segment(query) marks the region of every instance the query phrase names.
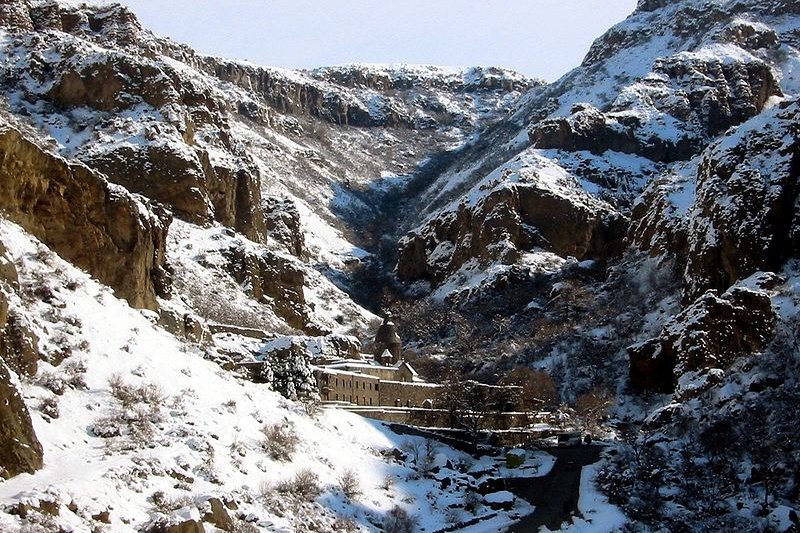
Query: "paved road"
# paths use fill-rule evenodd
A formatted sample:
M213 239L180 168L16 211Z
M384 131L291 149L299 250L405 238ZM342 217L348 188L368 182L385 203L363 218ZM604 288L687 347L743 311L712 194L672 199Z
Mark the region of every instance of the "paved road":
M593 464L598 461L602 447L592 445L548 450L557 459L551 471L546 476L531 478L511 478L506 480L506 489L535 506L535 511L510 527L507 532L524 533L536 533L542 525L555 532L563 522L571 522L572 516L580 514L577 506L579 495L582 466Z

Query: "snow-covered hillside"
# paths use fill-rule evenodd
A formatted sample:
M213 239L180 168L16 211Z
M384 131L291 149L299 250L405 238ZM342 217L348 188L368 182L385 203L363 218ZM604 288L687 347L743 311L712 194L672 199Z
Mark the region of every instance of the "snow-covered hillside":
M19 384L43 449L44 467L36 473L19 475L0 484L0 508L18 511L0 513L0 529L13 532L19 524L27 524L25 531L91 531L106 527L110 531L141 531L142 527L205 520L206 530L265 531L380 531L397 505L429 532L481 513L480 495L469 514L463 507L480 478L470 476L472 457L437 444L426 453L424 438L395 435L382 425L339 410L306 411L302 404L286 400L265 386L239 378L210 361L214 348L177 339L156 326L151 313L132 309L104 287L64 261L10 222L0 223L0 236L18 270L18 288L10 300L38 339L39 351L47 355L36 373ZM508 523L508 513L502 512L491 523ZM512 512L526 512L529 508L521 501Z

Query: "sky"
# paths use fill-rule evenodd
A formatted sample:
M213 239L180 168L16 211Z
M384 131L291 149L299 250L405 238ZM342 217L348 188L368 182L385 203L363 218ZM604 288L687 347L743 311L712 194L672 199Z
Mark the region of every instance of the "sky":
M189 45L202 53L278 67L311 69L315 67L351 63L407 63L452 66L490 65L511 68L528 76L553 81L579 64L593 41L614 24L622 20L635 8L635 0L119 0L132 8L144 26L158 34Z

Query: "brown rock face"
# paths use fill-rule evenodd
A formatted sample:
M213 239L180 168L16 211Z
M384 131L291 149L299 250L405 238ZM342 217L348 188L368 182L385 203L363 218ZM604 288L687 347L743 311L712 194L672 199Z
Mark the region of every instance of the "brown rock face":
M214 207L214 219L226 226L234 229L255 242L264 242L266 230L269 226L265 222L265 215L261 199L261 182L258 170L254 165L249 168L241 168L237 170L209 164L207 155L203 154L201 158L205 174L205 181L207 185L207 194Z
M208 502L211 510L203 515L203 521L210 523L222 530L227 531L234 531L234 523L221 500L217 498L211 498Z
M43 466L43 452L32 426L30 416L21 396L12 381L10 372L7 366L0 359L0 478L7 479L24 472L32 473L39 469Z
M520 252L540 247L565 257L573 256L579 259L590 257L604 259L621 251L625 222L622 216L610 210L593 209L539 187L527 185L504 187L491 193L472 208L463 204L455 211L432 220L424 227L409 234L401 240L397 266L398 277L402 280L428 279L438 284L472 258L477 259L483 264L499 260L510 264L517 259Z
M178 94L163 71L147 63L134 61L128 57L120 55L107 57L103 63L94 63L86 66L81 70L67 70L56 80L48 96L57 105L64 108L85 106L104 111L127 108L142 100L158 109L169 101L178 101Z
M0 289L0 332L3 331L7 323L8 317L8 312L9 308L6 293ZM0 334L0 343L4 342L3 341L3 336L4 335Z
M135 307L156 309L156 295L169 296L169 271L165 259L165 240L170 218L164 213L156 214L126 191L108 184L102 176L82 165L69 163L63 159L45 152L15 129L6 126L0 130L0 204L6 216L42 241L67 260L91 273Z
M631 386L635 389L672 393L678 377L687 372L713 368L726 369L736 358L762 350L770 340L777 317L771 306L769 297L764 293L740 287L735 287L720 297L713 291L707 292L665 325L660 336L629 348Z
M204 173L197 158L187 158L184 153L175 152L170 146L124 146L112 152L85 159L85 162L105 174L109 180L120 185L133 192L142 194L170 206L178 216L199 224L208 223L211 219L211 207L201 189L204 179Z
M300 225L300 214L292 200L272 197L268 197L263 201L266 228L269 239L276 241L285 246L288 252L297 257L302 258L305 253L305 240Z
M0 282L4 282L8 284L12 287L16 287L18 282L18 276L16 268L3 243L0 241Z
M268 252L254 253L241 246L226 250L225 254L229 262L229 271L237 282L248 286L252 298L270 304L276 314L285 320L292 327L300 329L307 328L308 316L303 289L305 277L303 271L284 258Z
M317 117L335 124L358 126L369 126L376 125L368 110L356 100L348 101L340 93L326 94L323 87L310 83L297 82L275 74L268 70L236 63L219 61L210 66L218 78L252 90L262 97L269 105L280 113L299 114L306 114Z
M179 150L169 145L159 146L124 146L110 152L85 158L86 163L106 174L110 180L123 186L132 191L169 205L179 217L195 223L202 224L215 220L226 226L234 229L256 242L263 242L265 229L264 215L261 204L260 179L256 168L241 168L237 170L211 164L206 153L200 151L199 156L190 151Z

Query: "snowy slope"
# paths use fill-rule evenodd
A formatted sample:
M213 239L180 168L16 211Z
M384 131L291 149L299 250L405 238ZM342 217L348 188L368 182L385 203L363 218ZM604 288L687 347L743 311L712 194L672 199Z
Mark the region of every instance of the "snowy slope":
M468 485L460 481L443 490L438 480L420 475L412 460L394 459L387 452L419 439L395 435L376 423L336 410L326 410L311 418L300 404L285 400L266 386L240 380L207 359L212 348L184 343L155 327L147 316L114 298L109 291L55 256L8 221L0 223L0 234L20 272L20 296L45 354L70 353L57 367L43 362L36 377L23 383L23 394L31 410L35 430L44 447L45 467L34 474L23 474L0 484L0 506L23 502L36 509L45 501L54 502L59 511L54 518L31 510L26 521L6 513L0 514L0 528L15 532L20 525L40 523L44 531L58 526L74 531L89 531L100 523L91 517L108 510L112 531L134 531L159 519L178 521L200 518L200 510L211 497L237 504L229 513L265 531L338 530L349 520L353 530L378 531L386 513L397 504L406 509L429 531L443 527L458 513L447 508L452 503L463 503ZM264 449L262 427L274 424L285 426L299 439L289 462L273 460ZM317 475L321 494L308 500L282 492L279 484L305 468ZM469 457L441 446L432 459L442 470L440 475L467 482L469 478L443 466L469 464ZM338 487L344 471L353 471L362 495L348 499ZM148 391L144 396L134 394L131 405L122 404L119 388L126 385ZM49 304L30 297L45 284L52 294ZM62 391L56 384L70 376Z

